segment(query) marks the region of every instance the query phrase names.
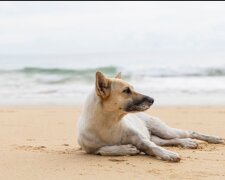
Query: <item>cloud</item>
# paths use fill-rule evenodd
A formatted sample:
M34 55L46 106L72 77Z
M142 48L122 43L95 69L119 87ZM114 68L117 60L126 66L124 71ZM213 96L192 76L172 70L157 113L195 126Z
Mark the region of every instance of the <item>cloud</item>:
M225 48L225 2L0 2L0 10L1 14L0 21L0 53L62 53L108 52L127 51L148 51L154 49L221 49Z

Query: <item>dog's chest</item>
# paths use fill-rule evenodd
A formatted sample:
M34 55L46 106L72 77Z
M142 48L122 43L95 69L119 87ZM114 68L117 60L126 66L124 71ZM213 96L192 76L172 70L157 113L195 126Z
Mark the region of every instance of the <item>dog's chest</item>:
M146 125L144 121L137 116L135 115L130 114L132 115L127 115L124 119L124 123L128 128L132 128L133 129L138 133L142 135L142 136L147 138L150 139L151 135L151 134Z
M116 144L117 144L121 141L122 135L122 131L120 127L120 126L116 127L102 127L98 132L99 137L101 140L101 141L111 145Z

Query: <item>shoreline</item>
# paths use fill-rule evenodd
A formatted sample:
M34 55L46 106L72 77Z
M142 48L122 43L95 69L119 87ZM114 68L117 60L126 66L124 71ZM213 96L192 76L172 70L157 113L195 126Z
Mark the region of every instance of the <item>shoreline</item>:
M64 108L72 108L70 107L77 108L82 108L83 104L50 104L51 105L47 104L17 104L11 105L3 104L1 105L0 103L0 109L3 108L53 108L57 107ZM146 112L154 108L225 108L225 105L219 105L221 104L215 105L182 105L156 105L152 104L154 105L148 109Z

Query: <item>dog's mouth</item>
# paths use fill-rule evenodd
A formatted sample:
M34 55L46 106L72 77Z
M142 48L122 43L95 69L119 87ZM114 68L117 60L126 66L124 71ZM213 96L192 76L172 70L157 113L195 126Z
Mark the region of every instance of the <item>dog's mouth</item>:
M142 101L137 101L133 103L128 104L128 105L125 110L127 111L125 112L139 112L144 111L150 108L151 106L154 102L155 101L151 98L146 96L146 97L141 100Z

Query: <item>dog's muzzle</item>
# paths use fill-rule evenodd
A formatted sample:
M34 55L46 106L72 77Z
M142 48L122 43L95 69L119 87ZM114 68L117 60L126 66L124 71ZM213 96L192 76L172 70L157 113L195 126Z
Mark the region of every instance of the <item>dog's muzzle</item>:
M128 112L135 112L144 111L150 108L150 106L154 103L154 99L150 97L146 96L145 95L142 99L138 100L134 100L133 102L129 103L125 109Z

